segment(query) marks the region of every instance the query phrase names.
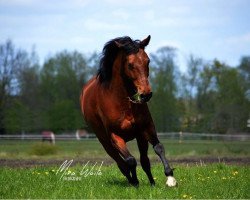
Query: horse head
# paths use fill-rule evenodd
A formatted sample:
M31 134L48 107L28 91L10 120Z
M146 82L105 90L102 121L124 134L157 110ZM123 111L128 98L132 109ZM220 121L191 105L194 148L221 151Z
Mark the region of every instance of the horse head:
M126 86L129 92L129 98L131 102L136 103L144 103L149 101L152 96L152 93L150 84L148 79L149 75L149 64L150 60L148 56L144 50L145 48L149 43L150 39L150 34L148 37L141 41L133 41L135 47L138 47L138 50L129 52L125 49L128 49L128 43L120 43L119 41L115 41L115 43L120 50L125 50L125 54L124 65L123 63L122 72L122 76L123 76L126 83Z

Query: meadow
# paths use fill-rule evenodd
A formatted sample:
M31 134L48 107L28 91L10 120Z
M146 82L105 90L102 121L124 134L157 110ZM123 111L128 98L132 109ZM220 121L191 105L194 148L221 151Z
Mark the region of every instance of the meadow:
M55 146L52 148L56 151L45 153L41 152L42 156L38 153L36 153L36 148L40 148L41 151L44 151L51 146L47 143L42 144L41 142L24 140L22 141L4 140L0 140L0 158L9 159L62 159L67 158L71 159L75 158L84 159L92 158L109 159L109 157L103 149L103 148L97 139L91 139L89 140L83 140L77 141L73 140L65 141L57 141ZM236 142L228 141L198 140L184 140L186 141L173 140L161 139L161 141L165 147L167 157L172 159L196 157L209 157L207 156L216 157L245 157L250 155L250 141L234 141ZM132 155L139 159L139 154L137 146L136 141L128 142L128 147ZM149 158L157 158L153 150L152 146L149 146Z
M0 198L36 199L40 198L45 199L65 199L69 198L72 199L79 198L83 199L92 198L110 199L114 198L119 199L167 199L232 199L249 199L250 195L249 191L250 187L250 171L249 167L226 165L221 163L217 164L212 164L204 166L188 166L179 165L175 171L175 176L178 181L178 187L170 188L165 185L166 178L163 174L161 165L152 165L152 172L157 186L151 187L145 174L139 166L138 173L140 184L138 188L129 185L118 169L115 165L101 167L99 175L79 175L83 167L78 165L69 168L66 172L66 179L60 179L61 174L57 174L58 167L37 167L25 169L26 168L1 168L0 175L0 180L1 184L0 191ZM101 165L98 162L98 170Z
M0 199L36 199L40 198L45 199L76 199L74 198L89 199L99 198L104 199L170 199L250 199L250 172L249 163L245 164L236 163L228 165L221 160L215 163L208 163L204 162L196 163L178 163L172 162L175 168L175 176L178 182L178 187L170 188L165 185L166 177L164 176L162 166L152 150L152 148L149 149L149 156L152 162L152 172L157 186L151 187L145 174L139 164L137 168L140 184L138 188L129 185L118 169L114 162L107 155L97 140L87 140L85 141L61 141L57 142L53 149L45 152L45 154L40 155L39 148L46 148L52 146L34 141L0 141L0 161L7 160L15 160L18 162L26 161L33 162L41 161L38 164L30 166L11 166L0 164ZM166 149L166 155L170 160L181 159L190 159L197 158L201 159L209 157L221 158L225 157L232 158L249 158L250 150L249 142L196 141L188 141L168 140L161 140ZM70 167L61 172L58 169L65 159L70 160L74 160ZM135 141L128 144L131 152L138 160L139 156ZM48 165L43 165L43 162L51 161L56 160L59 162ZM75 162L81 160L81 163Z

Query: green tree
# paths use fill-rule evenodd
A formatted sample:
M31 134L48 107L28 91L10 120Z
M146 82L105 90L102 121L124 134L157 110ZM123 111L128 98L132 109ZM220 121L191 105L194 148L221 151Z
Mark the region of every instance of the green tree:
M6 133L6 127L7 125L9 130L9 125L4 124L11 119L10 118L6 119L5 119L8 109L10 109L12 105L12 101L14 101L19 92L19 89L18 76L21 70L25 68L30 66L30 63L28 55L26 51L20 49L16 49L14 45L11 41L12 40L7 40L4 44L0 44L0 134L2 134Z
M48 117L49 128L57 133L63 130L64 131L69 131L74 130L83 126L82 123L81 117L79 112L80 111L75 108L75 103L71 100L61 100L57 102L53 105L53 106L48 112L47 118Z
M81 54L77 52L70 52L64 51L57 54L46 61L43 68L41 72L41 95L43 98L42 106L43 104L43 120L44 126L48 129L59 130L59 126L58 123L61 124L61 130L69 130L69 128L76 129L80 127L79 121L83 122L82 117L80 112L79 99L80 93L83 85L86 81L86 77L88 77L88 74L86 58ZM59 111L59 107L63 110L58 114L58 116L71 116L74 115L78 119L67 117L69 118L63 117L62 119L52 116L57 116L57 114L57 113L52 114L52 111ZM62 104L72 109L63 109ZM52 119L58 121L52 123ZM64 111L64 115L60 114ZM77 120L77 123L73 122Z
M241 83L245 92L245 94L248 100L250 101L250 56L244 56L243 58L242 56L240 63L238 67L239 75L240 73Z
M204 63L202 59L200 58L195 57L194 55L190 55L190 56L187 62L187 72L181 76L181 89L180 87L181 95L181 102L185 108L185 112L182 112L182 124L181 129L184 131L193 131L197 132L199 128L197 126L197 122L199 121L200 117L197 106L197 96L200 77L203 67Z
M214 73L212 69L210 64L205 64L202 71L201 71L199 75L199 79L197 88L196 103L196 109L199 116L200 116L196 126L198 132L211 132L215 131L212 126L214 119L214 114L216 110L215 108L217 93L217 85L215 84L215 80Z
M5 128L8 134L25 132L30 131L31 129L30 123L31 119L31 114L29 113L29 109L24 105L22 104L20 100L19 100L16 99L11 101L11 105L9 109L5 111L5 116L4 120Z
M169 47L164 47L160 49L154 54L150 54L151 60L151 70L152 68L151 76L151 80L153 93L153 97L149 104L151 111L157 130L161 132L166 131L176 131L179 127L179 119L177 103L176 97L177 91L176 81L177 67L175 63L176 53L176 49Z
M244 110L247 108L247 101L245 97L245 92L242 86L239 74L237 68L231 68L220 62L215 59L213 67L216 73L215 77L216 77L217 86L218 92L217 90L216 115L216 127L218 131L224 133L230 131L238 132L246 127L246 122L248 115L248 111Z
M88 78L86 79L89 79L97 73L99 66L100 57L98 53L97 52L93 52L89 57L87 60L88 70Z

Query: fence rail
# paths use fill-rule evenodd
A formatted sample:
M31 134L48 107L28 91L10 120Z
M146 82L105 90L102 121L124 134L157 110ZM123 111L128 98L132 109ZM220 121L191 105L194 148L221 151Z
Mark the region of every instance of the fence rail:
M159 138L173 139L182 140L210 140L229 141L250 141L250 134L236 134L238 135L228 134L225 135L221 134L216 134L200 133L196 133L178 132L175 132L171 133L158 133Z
M158 133L158 137L161 139L165 139L184 140L211 140L230 141L250 141L250 134L225 135L219 134L196 133L176 132L173 132L169 133ZM0 135L0 140L42 140L43 138L42 134L21 134L17 135ZM71 134L59 134L55 135L55 140L80 140L75 136L77 135L73 133ZM88 134L85 136L80 138L80 139L81 140L96 139L96 136L93 134Z

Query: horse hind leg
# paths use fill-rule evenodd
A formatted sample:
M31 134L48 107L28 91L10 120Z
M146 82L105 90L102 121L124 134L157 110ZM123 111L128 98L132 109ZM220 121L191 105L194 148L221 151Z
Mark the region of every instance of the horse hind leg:
M138 178L137 177L136 168L137 164L136 159L132 156L131 156L127 158L126 157L125 161L129 167L131 174L131 179L130 184L135 185L133 186L138 186L139 184Z
M140 154L140 159L141 165L144 171L147 175L151 185L154 186L155 184L155 182L152 175L151 170L150 162L147 154L148 152L148 141L143 137L139 137L135 139L137 139L137 142Z
M112 142L112 143L115 149L117 149L124 159L124 160L129 167L131 174L132 181L130 181L131 184L138 187L139 183L137 176L136 169L137 164L136 159L132 156L127 148L125 141L120 137L117 135L113 133L111 134Z
M111 142L112 141L110 141L99 139L99 140L107 153L108 153L109 156L115 160L118 166L118 167L122 173L127 179L130 184L133 184L133 178L130 174L130 168L127 163L121 156L116 148L115 149Z

